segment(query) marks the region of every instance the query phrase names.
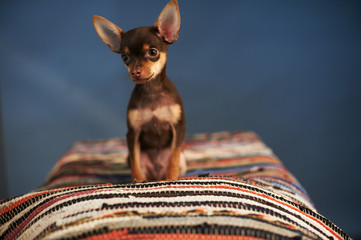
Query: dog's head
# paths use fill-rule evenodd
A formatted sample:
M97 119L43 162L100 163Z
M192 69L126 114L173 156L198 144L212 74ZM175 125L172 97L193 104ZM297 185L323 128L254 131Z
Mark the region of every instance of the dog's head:
M167 56L168 45L174 42L178 39L178 34L180 26L180 15L177 0L172 0L167 4L158 17L153 26L149 27L139 27L125 32L116 25L102 17L96 16L93 17L93 22L96 30L101 39L108 45L113 52L120 53L125 64L129 72L129 78L137 84L145 83L157 77L165 69Z

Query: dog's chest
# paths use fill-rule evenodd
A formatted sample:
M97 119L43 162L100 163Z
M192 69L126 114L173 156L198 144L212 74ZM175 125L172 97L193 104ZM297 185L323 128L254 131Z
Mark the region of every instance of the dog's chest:
M174 103L169 105L160 106L156 108L152 109L153 108L147 108L133 109L128 112L128 120L131 126L135 129L140 130L143 124L144 124L150 121L154 118L155 118L160 121L164 122L168 122L172 124L176 124L180 119L181 115L181 106L178 104Z

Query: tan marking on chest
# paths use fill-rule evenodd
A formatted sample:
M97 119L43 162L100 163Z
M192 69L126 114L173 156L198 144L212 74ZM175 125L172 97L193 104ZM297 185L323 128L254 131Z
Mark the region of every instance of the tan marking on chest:
M172 105L168 105L157 108L153 110L149 109L150 108L140 109L134 109L129 111L128 114L128 118L131 126L136 129L140 129L143 124L149 121L154 117L161 121L166 121L175 124L180 120L181 114L181 106L178 104L174 104Z

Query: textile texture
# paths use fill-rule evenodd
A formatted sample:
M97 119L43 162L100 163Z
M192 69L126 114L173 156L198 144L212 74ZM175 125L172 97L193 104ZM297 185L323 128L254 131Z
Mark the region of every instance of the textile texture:
M130 183L130 172L127 162L128 152L125 139L110 139L75 142L53 168L42 187L33 192L10 199L0 201L0 239L227 239L351 239L343 231L317 211L306 192L297 180L282 164L272 151L252 132L221 132L209 134L197 134L186 137L183 151L187 161L187 173L177 180L142 183Z

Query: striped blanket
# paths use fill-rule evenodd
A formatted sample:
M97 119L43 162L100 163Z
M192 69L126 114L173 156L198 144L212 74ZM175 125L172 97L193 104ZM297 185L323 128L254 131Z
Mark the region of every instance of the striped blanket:
M43 186L34 192L0 202L0 239L182 239L350 239L347 235L332 222L317 212L306 192L297 180L282 164L274 154L253 132L221 132L210 134L198 134L187 137L184 146L184 154L187 160L188 172L177 181L164 181L144 183L130 183L130 171L127 165L127 147L124 139L93 140L76 142L58 161L47 178Z

